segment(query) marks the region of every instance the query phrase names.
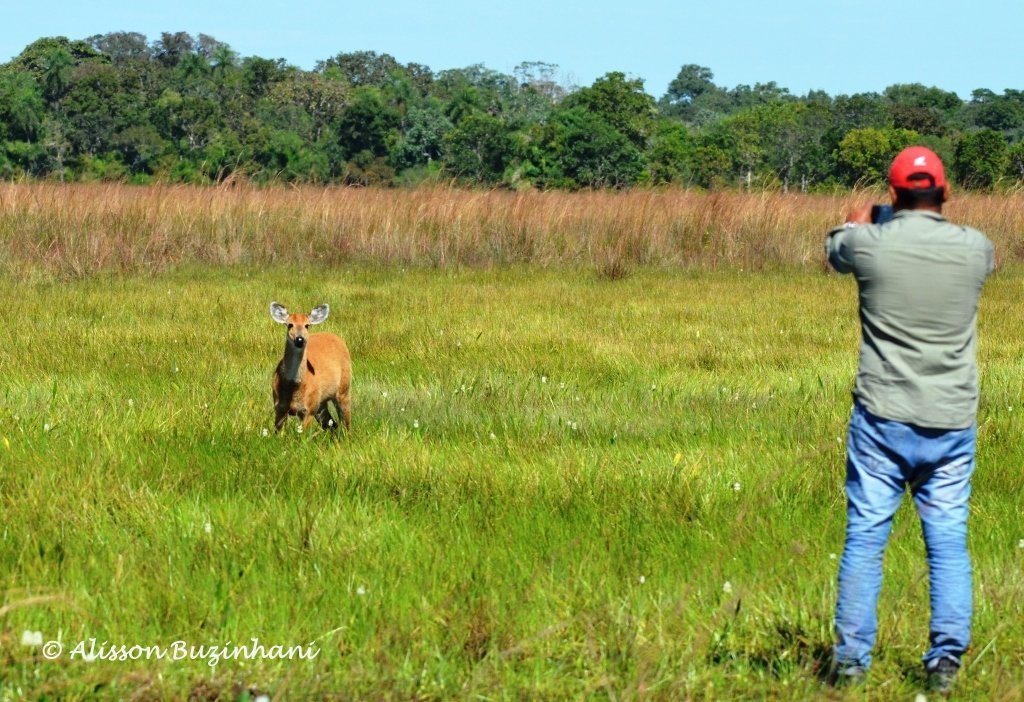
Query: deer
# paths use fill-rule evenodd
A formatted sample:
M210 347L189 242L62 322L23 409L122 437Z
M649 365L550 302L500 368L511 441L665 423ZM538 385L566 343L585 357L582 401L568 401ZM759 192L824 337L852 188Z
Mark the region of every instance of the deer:
M329 315L329 305L320 304L308 314L290 314L284 306L275 301L270 304L270 314L273 320L287 327L284 355L274 371L271 382L275 409L275 431L279 432L289 415L298 416L302 422L302 431L307 430L315 417L324 429L335 429L337 425L330 413L329 404L333 403L346 429L350 429L351 417L350 391L351 379L351 362L349 350L341 338L329 332L309 333L309 327L324 322Z

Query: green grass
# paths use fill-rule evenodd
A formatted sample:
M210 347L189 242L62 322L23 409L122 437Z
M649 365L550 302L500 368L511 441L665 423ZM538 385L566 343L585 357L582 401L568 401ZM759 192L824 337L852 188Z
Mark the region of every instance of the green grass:
M843 698L818 679L830 649L837 560L844 529L843 444L859 335L852 279L808 273L676 273L646 270L613 282L582 270L237 269L211 267L152 276L91 278L62 283L1 281L0 426L0 699L247 699L264 692L285 699L772 699ZM1012 700L1024 694L1022 462L1021 268L998 272L985 289L981 324L982 408L970 538L976 574L975 642L959 690L963 699ZM349 435L297 434L295 419L274 436L269 378L283 348L283 333L267 314L271 298L298 310L329 301L333 310L324 328L344 336L354 354L353 427ZM909 501L900 512L887 558L877 662L867 687L849 699L912 699L921 684L919 658L927 643L927 578L919 530ZM131 646L240 644L256 636L264 646L317 644L316 660L190 661L49 661L21 640L25 630L72 645L87 638Z

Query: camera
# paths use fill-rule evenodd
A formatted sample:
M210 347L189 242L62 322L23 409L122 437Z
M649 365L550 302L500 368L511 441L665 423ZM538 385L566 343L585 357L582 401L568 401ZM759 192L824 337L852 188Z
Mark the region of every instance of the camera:
M883 224L893 219L894 215L893 207L890 205L877 204L872 206L871 213L871 222L874 224Z

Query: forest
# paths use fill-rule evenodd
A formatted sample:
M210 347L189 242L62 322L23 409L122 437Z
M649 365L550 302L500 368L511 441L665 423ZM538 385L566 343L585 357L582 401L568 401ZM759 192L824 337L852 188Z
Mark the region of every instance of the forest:
M564 85L555 64L524 61L509 76L480 65L438 70L373 51L341 52L306 71L278 59L239 56L229 45L203 33L166 32L153 41L138 32L116 32L75 40L62 37L40 38L0 68L0 180L208 184L241 179L252 182L400 186L440 183L487 188L563 190L673 186L685 188L831 192L882 183L891 157L907 144L925 144L941 155L957 187L987 191L1013 190L1024 183L1024 91L975 89L968 101L942 88L915 84L893 84L878 92L833 96L817 90L798 96L774 82L728 87L717 85L710 67L684 64L660 98L648 93L642 78L611 71L587 86Z

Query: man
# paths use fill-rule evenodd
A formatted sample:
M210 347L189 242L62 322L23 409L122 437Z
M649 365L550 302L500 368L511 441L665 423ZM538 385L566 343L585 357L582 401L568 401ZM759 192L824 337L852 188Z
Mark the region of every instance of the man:
M858 682L866 678L877 631L876 603L882 580L882 559L893 517L908 487L921 519L929 570L931 618L930 647L923 659L931 689L948 693L969 643L972 612L971 566L966 546L968 503L975 451L978 375L975 361L977 308L983 282L994 266L994 247L981 232L947 222L940 213L949 193L942 163L933 152L920 146L902 150L892 163L888 180L894 215L890 222L872 225L870 204L850 214L846 224L830 231L824 244L829 263L840 273L854 273L858 286L862 338L847 445L847 532L838 581L835 658L838 685Z

